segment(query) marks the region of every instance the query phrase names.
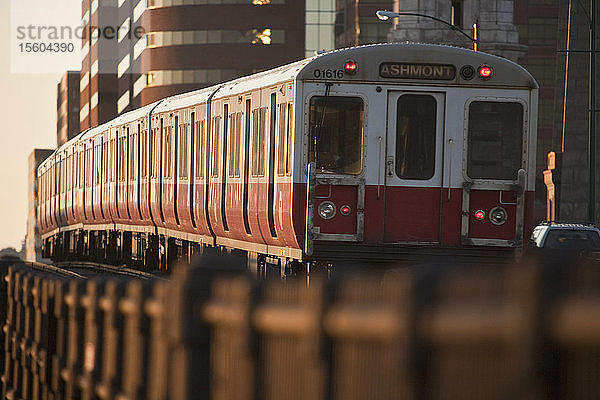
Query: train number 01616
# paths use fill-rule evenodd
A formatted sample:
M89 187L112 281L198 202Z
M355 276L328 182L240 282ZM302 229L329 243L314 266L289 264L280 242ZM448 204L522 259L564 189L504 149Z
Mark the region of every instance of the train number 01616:
M340 69L336 70L332 69L326 69L320 70L318 69L313 71L313 74L314 78L321 79L321 78L330 79L342 79L344 76L344 70Z

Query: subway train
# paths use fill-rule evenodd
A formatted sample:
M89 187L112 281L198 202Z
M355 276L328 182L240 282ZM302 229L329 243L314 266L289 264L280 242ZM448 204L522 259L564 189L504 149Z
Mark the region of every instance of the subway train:
M38 169L39 203L38 215L45 256L55 259L90 259L103 262L141 264L150 269L167 269L172 263L207 251L230 252L244 257L250 268L265 264L285 274L325 263L330 266L342 261L391 262L436 254L509 256L519 252L533 228L533 209L538 86L532 75L511 60L456 47L422 44L376 44L338 50L206 88L160 100L85 131L55 151Z

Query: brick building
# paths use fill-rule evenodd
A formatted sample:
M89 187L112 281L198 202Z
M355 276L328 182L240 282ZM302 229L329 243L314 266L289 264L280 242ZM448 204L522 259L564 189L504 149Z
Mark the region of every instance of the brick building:
M79 121L80 113L80 91L79 87L80 79L80 71L68 71L61 79L57 87L57 148L75 136L80 132L80 125Z
M37 174L37 168L44 160L52 154L54 150L44 149L35 149L28 158L28 204L27 227L25 242L25 261L40 261L41 257L41 238L39 232L37 218L38 195Z

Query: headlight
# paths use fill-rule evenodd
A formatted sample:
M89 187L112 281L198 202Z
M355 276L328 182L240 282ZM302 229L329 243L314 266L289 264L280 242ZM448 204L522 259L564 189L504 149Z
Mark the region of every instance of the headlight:
M489 216L491 222L495 225L500 225L504 224L507 220L508 216L507 211L503 208L499 206L497 206L490 211Z
M334 217L336 213L336 208L335 204L329 201L326 201L321 203L318 207L318 213L321 218L328 220Z

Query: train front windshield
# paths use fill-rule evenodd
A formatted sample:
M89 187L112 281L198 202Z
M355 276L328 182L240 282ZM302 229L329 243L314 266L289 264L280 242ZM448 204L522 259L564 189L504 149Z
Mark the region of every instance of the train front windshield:
M364 104L362 99L358 97L326 96L315 96L310 99L309 162L315 162L318 172L341 174L349 174L356 175L361 173L363 167L362 163L363 155L363 138Z
M468 157L468 166L467 170L469 177L477 179L489 179L512 180L516 179L518 170L522 164L523 118L523 107L520 103L510 102L475 101L471 103L469 108Z

